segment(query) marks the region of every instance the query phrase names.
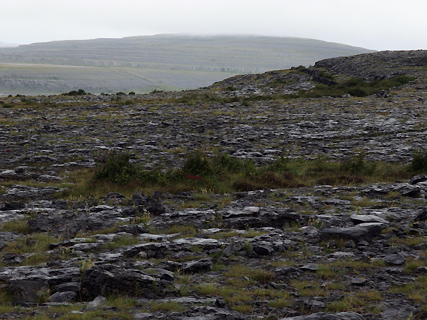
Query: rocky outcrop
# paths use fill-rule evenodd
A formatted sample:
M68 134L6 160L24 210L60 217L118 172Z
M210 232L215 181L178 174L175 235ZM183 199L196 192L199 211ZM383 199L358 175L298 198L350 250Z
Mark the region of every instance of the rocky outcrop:
M342 74L353 77L363 78L367 80L378 80L404 74L409 75L419 75L423 70L427 64L427 56L426 52L422 50L416 51L385 51L367 54L327 59L318 62L313 66L316 68L323 68L335 74Z
M384 319L426 318L425 288L427 237L427 177L423 174L401 175L392 183L369 183L343 186L326 180L313 187L294 185L286 189L267 189L226 194L189 190L176 194L154 192L147 195L138 186L129 193L107 192L102 197L90 195L78 198L68 196L65 189L74 169L93 168L104 152L129 151L132 155L131 161L150 169L161 163L169 168L181 167L187 152L203 148L209 158L218 149L234 157L265 164L281 155L291 158L347 160L364 150L367 160L409 163L415 151L425 146L427 88L423 56L426 52L386 53L320 61L314 73L277 71L261 75L250 75L229 79L230 88L224 91L219 84L200 90L139 95L60 97L9 97L0 106L0 181L5 182L0 189L0 296L6 304L12 302L26 307L0 315L2 319L29 318L39 314L54 319L65 314L51 305L70 304L82 314L96 310L113 318L156 319ZM314 78L325 71L373 79L407 72L418 79L383 95L360 98L348 97L289 100L277 98L286 92L312 89ZM127 297L128 305L114 301L115 297ZM263 99L251 99L260 92Z

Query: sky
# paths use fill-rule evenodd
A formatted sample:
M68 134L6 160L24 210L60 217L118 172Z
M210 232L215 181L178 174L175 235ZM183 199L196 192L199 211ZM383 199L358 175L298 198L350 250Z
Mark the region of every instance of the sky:
M220 35L235 34L309 38L339 43L376 50L406 50L427 49L427 0L421 0L231 0L0 0L0 43L24 44L62 40L77 40L101 38L119 38L133 36L164 34Z

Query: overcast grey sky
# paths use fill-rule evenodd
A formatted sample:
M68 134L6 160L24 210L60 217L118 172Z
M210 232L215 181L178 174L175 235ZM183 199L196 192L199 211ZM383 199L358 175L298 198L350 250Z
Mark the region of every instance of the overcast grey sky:
M253 34L260 35L311 38L379 50L394 50L427 49L427 0L258 0L63 0L0 0L0 42L24 44L57 40L105 38L118 38L130 36L179 33L190 34Z

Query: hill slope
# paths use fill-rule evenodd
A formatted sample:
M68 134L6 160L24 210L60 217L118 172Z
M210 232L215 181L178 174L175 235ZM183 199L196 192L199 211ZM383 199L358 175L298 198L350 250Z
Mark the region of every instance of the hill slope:
M169 35L127 37L122 39L104 39L73 41L61 41L20 46L16 48L0 48L0 93L58 93L80 88L93 92L111 92L133 90L139 92L145 92L157 89L179 90L205 86L236 74L255 73L301 65L310 65L321 59L369 52L369 50L345 45L309 39L250 36L215 36L205 37Z
M372 320L427 319L427 121L427 50L367 54L320 61L312 67L236 76L208 87L185 91L142 94L18 97L0 98L0 247L0 319L99 319L179 320L184 319L277 320ZM370 91L368 96L356 96L364 90ZM314 98L309 95L316 91L320 94Z

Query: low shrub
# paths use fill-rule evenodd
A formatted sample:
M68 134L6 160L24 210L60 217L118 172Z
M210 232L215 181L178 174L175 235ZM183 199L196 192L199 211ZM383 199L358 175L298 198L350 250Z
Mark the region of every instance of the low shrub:
M416 150L413 154L413 158L409 167L410 170L414 172L423 172L427 171L427 150Z
M365 159L366 155L364 152L360 152L359 154L348 160L341 163L340 169L345 173L348 173L352 175L361 175L359 174L371 175L373 174L376 168L376 164L372 162L366 162Z
M114 183L123 184L131 181L136 178L140 170L138 166L130 162L131 156L129 153L109 153L106 157L106 159L99 159L97 164L94 176L94 180L99 181L106 180ZM100 165L99 162L104 162L104 164Z
M182 169L183 172L187 175L194 175L204 177L212 175L214 172L211 163L208 159L204 157L201 151L197 151L195 152L190 154L187 158Z
M89 94L84 91L86 90L80 89L76 90L78 91L74 90L73 90L67 93L63 93L62 95L67 96L76 96L85 95Z

